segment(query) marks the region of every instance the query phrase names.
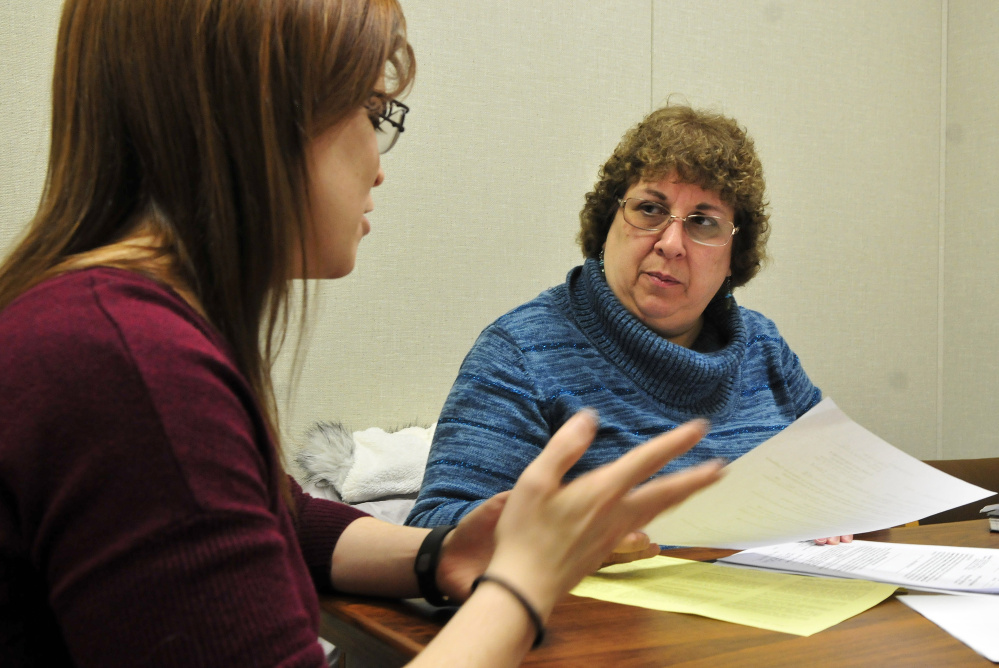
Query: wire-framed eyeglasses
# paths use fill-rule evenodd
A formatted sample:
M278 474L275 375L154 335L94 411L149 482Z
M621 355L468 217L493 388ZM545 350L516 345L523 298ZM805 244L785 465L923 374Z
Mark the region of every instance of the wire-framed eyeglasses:
M635 197L618 200L625 222L635 228L645 231L661 233L675 220L682 222L684 231L692 242L707 246L719 247L728 245L739 229L733 223L714 216L698 213L691 213L683 218L671 214L665 205L657 202Z
M385 154L394 146L399 136L404 130L405 117L409 110L408 106L382 93L374 92L366 105L369 117L376 132L378 149L380 154Z

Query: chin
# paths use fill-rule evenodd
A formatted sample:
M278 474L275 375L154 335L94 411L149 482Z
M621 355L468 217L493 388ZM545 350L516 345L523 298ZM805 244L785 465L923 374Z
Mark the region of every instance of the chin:
M324 278L333 279L341 278L350 274L355 269L358 248L358 244L354 244L348 247L340 246L339 252L324 259L327 259L322 265L322 273Z
M307 274L304 278L311 280L320 279L335 279L345 277L353 271L355 265L355 261L352 256L349 260L345 260L335 263L319 263L309 266Z
M350 274L353 270L355 265L352 261L349 266L338 268L334 271L328 272L328 275L324 277L330 279L335 279L342 278Z

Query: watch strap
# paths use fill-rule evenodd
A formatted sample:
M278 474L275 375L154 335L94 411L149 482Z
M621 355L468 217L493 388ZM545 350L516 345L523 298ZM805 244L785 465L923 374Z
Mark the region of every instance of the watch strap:
M414 569L420 594L429 603L436 606L445 606L450 604L448 597L438 588L436 580L436 572L440 559L443 542L448 533L455 529L455 524L436 527L430 531L421 544L414 563Z

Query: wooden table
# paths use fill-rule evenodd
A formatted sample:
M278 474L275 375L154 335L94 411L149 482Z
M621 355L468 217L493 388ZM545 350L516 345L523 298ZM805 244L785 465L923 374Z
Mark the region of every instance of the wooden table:
M859 615L810 637L801 637L684 614L661 612L567 595L554 609L545 644L527 655L523 666L684 666L688 667L833 665L842 666L990 666L994 665L893 597ZM322 599L322 636L345 651L348 666L402 666L433 638L451 614L445 610L437 610L421 601L396 601L349 597L330 597ZM987 519L966 522L899 528L864 534L863 539L889 542L999 548L999 533L989 533ZM695 549L667 550L669 556L705 560L733 553L729 550Z

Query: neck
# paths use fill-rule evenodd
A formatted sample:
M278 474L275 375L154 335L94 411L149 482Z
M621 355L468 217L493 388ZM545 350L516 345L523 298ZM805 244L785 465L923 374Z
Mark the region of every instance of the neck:
M699 319L688 329L682 333L671 335L670 333L659 331L654 327L651 328L672 343L690 349L692 349L703 328L704 317L703 313Z

